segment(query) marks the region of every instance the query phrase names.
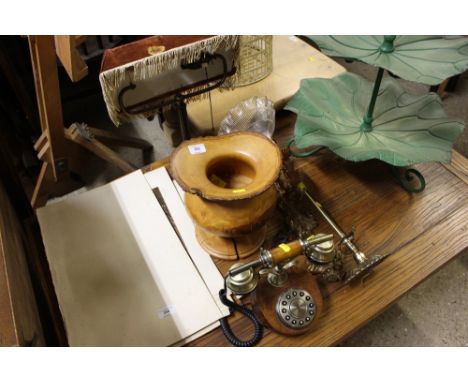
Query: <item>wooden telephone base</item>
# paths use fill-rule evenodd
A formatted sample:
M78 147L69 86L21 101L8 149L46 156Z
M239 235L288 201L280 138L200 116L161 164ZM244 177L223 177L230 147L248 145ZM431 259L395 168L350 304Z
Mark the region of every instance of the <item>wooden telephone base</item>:
M80 167L79 153L80 147L90 151L101 158L111 163L126 173L138 169L123 159L103 143L107 143L147 150L152 149L152 145L144 140L131 137L123 137L108 131L88 127L82 124L74 124L68 128L64 129L57 64L57 54L73 82L77 81L87 74L87 68L76 50L77 44L84 41L82 36L28 36L32 64L42 133L34 146L39 158L43 163L31 199L31 204L34 209L44 205L50 196L59 196L78 188L83 184L71 176L72 172L79 173Z
M288 271L288 280L280 287L273 286L268 282L266 277L262 277L257 287L252 295L254 310L256 314L265 326L273 330L278 333L290 336L295 336L303 334L311 330L322 312L323 304L323 299L316 277L305 271L292 272ZM281 322L276 311L276 307L278 299L282 293L291 288L305 289L311 295L315 303L315 315L310 324L302 329L297 329L289 328Z

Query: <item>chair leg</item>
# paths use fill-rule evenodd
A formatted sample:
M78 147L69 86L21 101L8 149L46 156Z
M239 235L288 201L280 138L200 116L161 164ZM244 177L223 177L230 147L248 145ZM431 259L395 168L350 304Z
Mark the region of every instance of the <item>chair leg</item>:
M93 136L98 140L104 143L113 144L121 146L137 148L144 150L152 150L153 148L152 144L145 140L138 138L126 136L122 136L114 133L110 131L89 127L89 129Z
M65 138L76 143L90 151L104 160L114 165L120 169L125 173L129 173L134 171L138 168L123 159L115 152L94 138L88 139L81 136L77 128L73 126L65 130Z
M34 190L31 200L31 205L34 210L45 205L47 201L50 197L56 197L64 195L83 186L82 182L80 182L72 178L69 172L58 181L55 181L53 175L52 167L48 162L43 162Z

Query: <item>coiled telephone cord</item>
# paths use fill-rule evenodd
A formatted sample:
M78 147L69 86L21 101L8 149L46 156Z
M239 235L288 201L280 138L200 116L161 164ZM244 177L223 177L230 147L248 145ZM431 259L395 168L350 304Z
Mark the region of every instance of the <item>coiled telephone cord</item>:
M234 335L226 317L221 318L220 322L223 333L228 341L233 345L239 347L251 347L256 345L262 339L263 335L263 327L253 311L247 308L237 304L227 299L227 289L225 285L224 289L219 290L219 296L222 303L230 308L231 314L234 310L242 314L252 321L255 331L253 336L250 340L243 341Z

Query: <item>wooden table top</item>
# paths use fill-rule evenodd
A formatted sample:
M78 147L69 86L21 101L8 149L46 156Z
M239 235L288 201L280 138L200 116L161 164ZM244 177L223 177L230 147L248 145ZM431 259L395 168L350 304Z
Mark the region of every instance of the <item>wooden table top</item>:
M328 289L330 294L324 301L324 311L309 333L295 337L286 337L267 330L259 346L328 346L336 344L361 327L468 247L468 160L454 150L452 164L428 163L413 166L425 176L427 184L426 188L421 194L410 194L402 189L393 178L389 165L376 160L357 163L348 162L325 150L324 154L311 158L294 160L294 167L308 175L313 183L312 193L345 231L355 228L355 241L359 248L368 255L391 253L363 283ZM229 346L228 342L219 328L190 344L196 346ZM235 313L229 320L234 332L241 338L248 338L252 333L252 326L249 320ZM284 127L274 137L282 147L292 133L293 118L280 121ZM331 232L323 221L318 217L320 224L316 232ZM220 270L225 271L232 263L223 261L216 261Z

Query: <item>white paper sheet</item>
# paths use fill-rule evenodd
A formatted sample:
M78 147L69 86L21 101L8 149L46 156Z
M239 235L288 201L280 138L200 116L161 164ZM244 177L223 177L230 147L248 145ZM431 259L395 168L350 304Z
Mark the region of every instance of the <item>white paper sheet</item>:
M199 244L195 235L195 228L180 196L168 174L166 169L163 167L144 174L151 188L159 188L165 199L166 204L172 216L187 250L195 265L200 273L218 306L223 315L229 315L229 308L222 304L219 298L219 290L223 288L224 282L223 278L210 256Z
M223 314L172 227L142 173L137 171L104 186L45 207L37 211L52 276L70 345L75 346L163 346L170 345L211 329Z

